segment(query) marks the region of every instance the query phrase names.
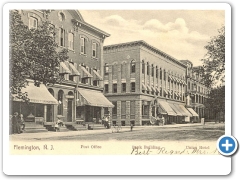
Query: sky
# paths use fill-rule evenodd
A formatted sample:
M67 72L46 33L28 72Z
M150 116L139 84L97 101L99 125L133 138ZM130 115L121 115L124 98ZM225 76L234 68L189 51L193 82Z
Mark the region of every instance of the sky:
M86 22L112 35L104 40L104 45L108 45L133 41L142 40L179 60L188 60L192 61L194 66L202 65L202 60L207 52L203 47L210 41L212 37L217 35L218 31L225 22L225 12L218 10L141 10L81 10L80 12Z

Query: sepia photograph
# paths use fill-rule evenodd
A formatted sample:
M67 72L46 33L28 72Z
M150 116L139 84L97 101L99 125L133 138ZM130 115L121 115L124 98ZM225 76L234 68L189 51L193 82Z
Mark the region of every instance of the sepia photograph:
M125 156L152 155L156 158L162 158L168 161L173 157L181 155L190 157L197 156L222 159L217 144L219 138L229 133L230 118L225 118L227 114L231 113L231 100L225 100L225 91L229 98L229 89L225 89L225 84L231 83L229 65L225 74L225 58L229 58L229 49L225 44L229 44L230 32L231 28L229 15L230 11L228 5L208 6L202 5L194 8L168 4L164 6L144 8L144 4L133 6L117 8L112 4L107 7L91 8L80 3L75 6L60 4L41 5L37 6L12 6L5 8L8 19L8 49L9 53L8 74L9 79L8 94L4 94L7 98L9 110L7 120L7 138L9 158L22 157L53 155L48 157L52 158L73 155L81 161L85 158L92 158L103 155L116 155L118 159ZM218 160L210 162L205 168ZM149 156L148 161L154 158Z

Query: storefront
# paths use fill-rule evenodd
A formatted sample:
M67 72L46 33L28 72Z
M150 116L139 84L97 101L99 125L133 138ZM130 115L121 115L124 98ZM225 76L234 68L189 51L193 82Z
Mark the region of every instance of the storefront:
M102 93L101 91L94 90L88 89L78 88L78 92L79 92L77 100L76 114L76 118L77 120L81 120L87 122L96 122L98 123L100 119L104 116L104 108L113 108L114 106Z
M29 101L25 102L21 99L16 96L18 95L13 95L13 101L11 105L11 108L12 112L10 113L18 112L19 114L23 114L23 118L24 118L27 123L27 121L32 122L44 124L42 123L47 122L53 122L54 120L54 112L53 114L54 105L58 105L58 102L52 95L48 90L44 84L40 84L40 86L39 87L35 86L33 81L29 81L27 86L25 87L27 88L22 88L22 92L26 92L29 99Z

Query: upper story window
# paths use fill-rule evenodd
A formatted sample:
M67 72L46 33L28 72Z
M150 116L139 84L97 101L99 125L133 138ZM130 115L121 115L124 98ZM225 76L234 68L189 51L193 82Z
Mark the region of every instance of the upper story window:
M150 69L149 63L147 61L147 75L149 75Z
M106 76L109 72L109 66L106 62L104 68L104 73Z
M162 80L162 69L160 67L160 80Z
M68 45L69 49L74 50L74 34L72 33L68 33Z
M29 17L29 29L33 29L31 28L37 29L38 25L38 19L34 17Z
M80 50L81 54L86 54L86 38L82 37L80 39Z
M143 59L142 62L142 74L145 74L145 64Z
M108 85L109 84L106 84L104 85L105 93L108 93L109 92Z
M190 82L188 82L188 88L190 91Z
M135 82L131 82L131 92L135 92Z
M125 93L126 91L126 83L122 83L122 93Z
M65 30L62 28L60 28L60 34L59 38L60 46L65 47Z
M136 65L136 64L135 60L132 60L131 63L131 73L135 73Z
M92 57L98 58L97 57L97 44L96 43L92 43Z
M164 82L166 79L166 71L164 69Z
M113 84L113 93L117 93L117 84Z
M159 72L157 65L156 67L156 78L158 78L158 70Z
M59 20L61 21L65 21L66 18L65 17L64 13L60 12L62 13L59 13Z
M152 75L151 73L152 77L154 77L154 65L152 63L152 73L151 71Z

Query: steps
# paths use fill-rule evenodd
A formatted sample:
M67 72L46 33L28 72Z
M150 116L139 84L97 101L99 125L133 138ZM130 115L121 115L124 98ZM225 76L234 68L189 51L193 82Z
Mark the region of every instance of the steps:
M44 126L40 124L36 124L35 122L25 122L25 131L22 132L25 133L35 133L42 132L46 132L48 131Z

